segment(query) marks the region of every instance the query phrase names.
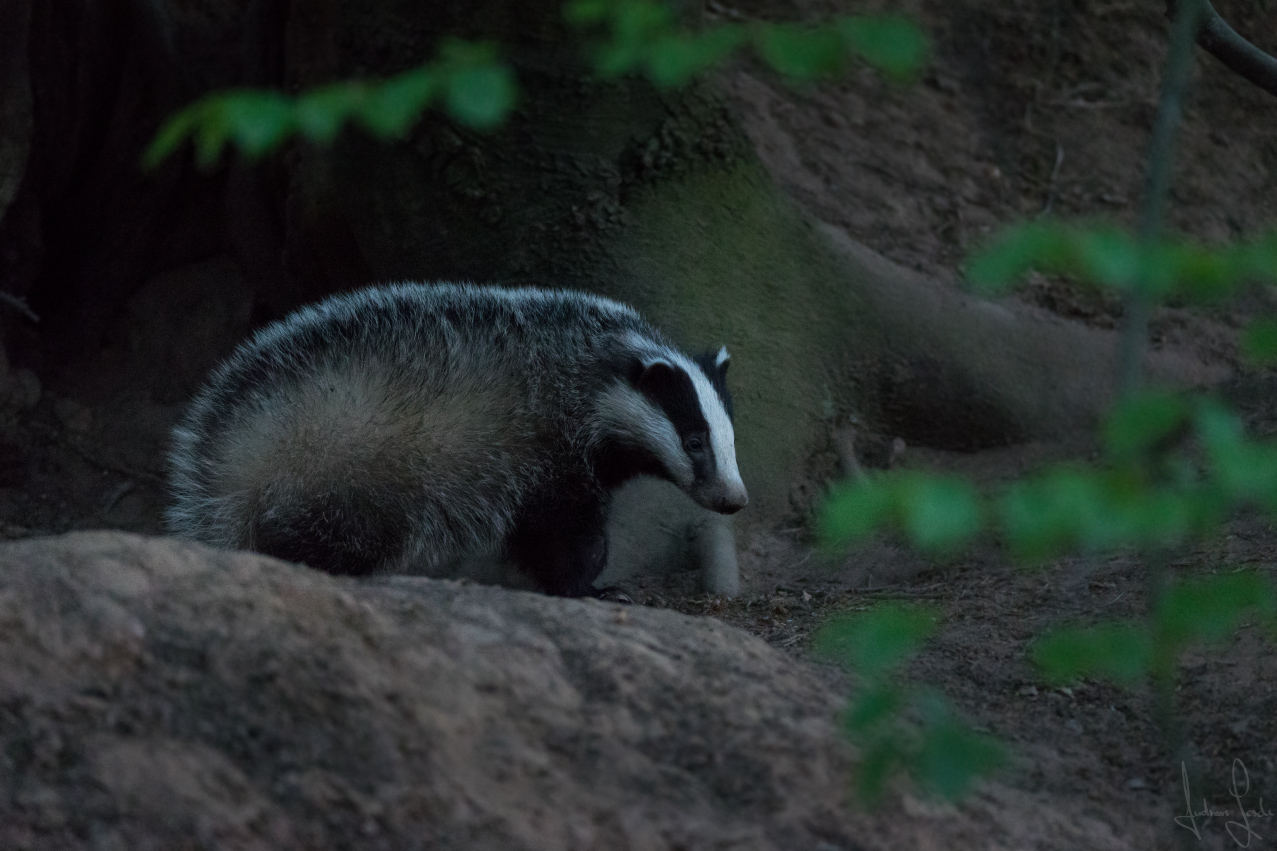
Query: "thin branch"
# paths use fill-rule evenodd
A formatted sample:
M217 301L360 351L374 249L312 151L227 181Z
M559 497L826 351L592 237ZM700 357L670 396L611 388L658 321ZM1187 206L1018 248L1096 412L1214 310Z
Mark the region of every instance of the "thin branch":
M1052 211L1053 206L1056 195L1056 181L1065 157L1064 149L1057 139L1056 142L1056 155L1053 169L1048 180L1047 193L1047 198L1044 206L1038 215L1039 218L1049 215Z
M1205 0L1171 0L1175 13L1163 77L1160 97L1149 146L1143 203L1140 216L1139 235L1144 244L1154 244L1160 238L1165 218L1171 180L1174 140L1182 112L1182 104L1193 61L1192 44L1205 8ZM1121 338L1120 371L1121 393L1126 396L1138 390L1142 382L1143 359L1147 348L1148 325L1153 306L1144 286L1137 285L1130 290L1124 304L1124 320Z
M1196 42L1232 71L1270 94L1277 96L1277 59L1256 47L1231 28L1219 15L1208 0L1203 1L1203 17L1196 35ZM1176 0L1168 0L1168 14L1173 14Z
M0 290L0 303L10 307L20 313L33 322L40 322L39 317L22 298L2 290Z

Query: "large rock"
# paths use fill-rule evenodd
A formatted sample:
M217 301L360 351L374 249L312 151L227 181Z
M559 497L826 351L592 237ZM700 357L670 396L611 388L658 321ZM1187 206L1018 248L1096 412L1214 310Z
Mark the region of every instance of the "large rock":
M843 753L834 725L837 701L810 672L758 640L709 618L413 578L356 584L267 558L115 533L84 533L0 546L0 847L5 849L336 848L579 849L850 848Z
M1118 811L1129 823L1114 824L1084 793L1064 797L1032 778L1059 766L1059 755L1039 747L1015 790L992 782L957 809L894 793L869 812L845 802L847 758L833 721L839 702L807 668L739 630L677 613L415 578L356 583L263 557L117 533L81 533L0 545L0 848L4 851L169 851L173 849L502 849L631 851L803 849L809 851L1004 849L1125 851L1157 844L1148 808Z

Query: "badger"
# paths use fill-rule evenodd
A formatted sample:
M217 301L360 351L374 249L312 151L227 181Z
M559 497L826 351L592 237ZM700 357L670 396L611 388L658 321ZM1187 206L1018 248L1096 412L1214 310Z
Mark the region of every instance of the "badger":
M448 564L488 554L506 559L549 595L590 596L607 559L606 523L611 493L634 476L666 478L707 510L731 515L749 502L735 456L732 401L724 380L730 359L725 347L694 358L679 350L629 306L583 292L443 283L406 283L339 294L261 329L216 369L174 429L169 464L172 501L165 518L172 534L219 547L248 549L341 575L439 572Z

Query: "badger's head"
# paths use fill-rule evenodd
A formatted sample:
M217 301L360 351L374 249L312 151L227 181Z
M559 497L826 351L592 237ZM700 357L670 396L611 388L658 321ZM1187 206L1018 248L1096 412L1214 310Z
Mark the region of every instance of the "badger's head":
M638 473L653 474L672 482L705 508L728 515L745 507L749 499L737 467L732 420L732 402L724 380L730 357L725 347L694 360L670 349L652 349L629 356L620 381L612 385L601 397L598 411L606 440L612 447L602 473L618 481Z

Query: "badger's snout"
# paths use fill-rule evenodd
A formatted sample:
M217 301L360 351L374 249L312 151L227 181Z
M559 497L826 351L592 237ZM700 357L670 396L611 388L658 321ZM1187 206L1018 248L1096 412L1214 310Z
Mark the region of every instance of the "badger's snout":
M748 495L744 487L730 489L727 494L723 497L715 509L718 513L727 514L734 514L748 505Z
M696 501L704 507L714 512L726 515L734 514L748 505L748 495L743 485L729 486L709 489L693 495Z

